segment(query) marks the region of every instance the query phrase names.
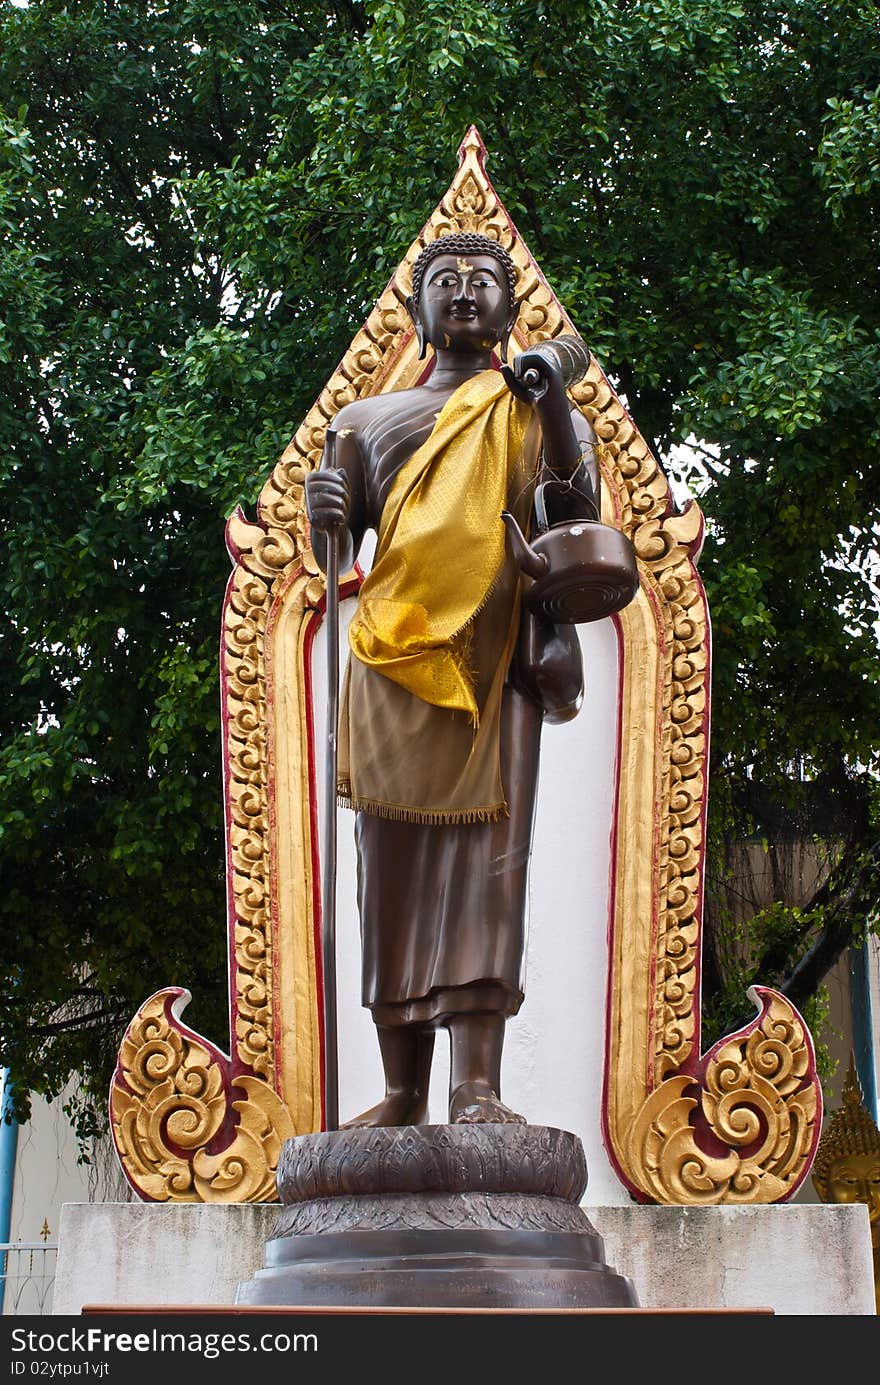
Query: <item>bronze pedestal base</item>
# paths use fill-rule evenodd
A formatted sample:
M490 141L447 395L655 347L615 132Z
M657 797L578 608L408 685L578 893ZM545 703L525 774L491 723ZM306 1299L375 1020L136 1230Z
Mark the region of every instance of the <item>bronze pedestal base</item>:
M237 1304L318 1307L410 1307L552 1309L638 1306L633 1283L606 1265L603 1242L579 1205L588 1179L581 1141L573 1134L547 1127L496 1124L357 1129L300 1136L285 1142L278 1172L278 1191L284 1206L266 1248L265 1267L237 1289Z

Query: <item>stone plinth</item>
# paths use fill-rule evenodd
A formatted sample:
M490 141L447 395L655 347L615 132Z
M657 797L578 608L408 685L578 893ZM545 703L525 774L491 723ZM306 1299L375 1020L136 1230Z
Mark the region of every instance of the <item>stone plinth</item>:
M633 1280L642 1307L666 1310L772 1307L778 1316L875 1315L871 1243L867 1208L863 1204L690 1207L585 1204L584 1210L604 1242L608 1261ZM155 1204L135 1203L68 1203L62 1208L53 1313L78 1315L85 1305L230 1306L239 1283L251 1279L263 1265L265 1247L283 1210L278 1204Z
M632 1283L605 1263L603 1242L579 1204L587 1183L586 1163L580 1138L564 1130L519 1124L465 1124L341 1130L300 1136L284 1143L276 1182L284 1206L267 1244L265 1265L236 1291L237 1304L332 1307L578 1308L636 1306L638 1300Z

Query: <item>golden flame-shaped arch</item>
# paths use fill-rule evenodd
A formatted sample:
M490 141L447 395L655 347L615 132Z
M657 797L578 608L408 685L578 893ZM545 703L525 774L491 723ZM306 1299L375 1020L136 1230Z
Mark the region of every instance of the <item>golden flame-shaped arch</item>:
M126 1033L110 1095L114 1136L127 1177L141 1197L159 1200L271 1200L282 1139L321 1127L321 1036L318 860L308 653L322 610L325 586L310 549L303 495L303 478L320 460L327 424L345 402L416 383L422 368L405 306L414 258L426 242L452 230L478 231L505 244L517 265L520 308L513 348L576 331L486 177L484 142L472 127L461 144L457 173L262 489L256 523L235 512L226 535L234 566L224 604L222 662L230 958L230 1055L225 1055L181 1025L187 993L172 988L146 1001ZM705 597L696 566L704 524L696 503L676 509L665 476L595 358L571 395L603 442L603 517L631 535L639 559L640 594L618 617L621 691L610 941L603 1128L608 1157L638 1201L666 1203L776 1202L789 1198L806 1178L821 1128L821 1098L810 1037L799 1015L782 996L765 989L753 993L760 1013L753 1023L700 1056L699 985L709 711L710 637Z

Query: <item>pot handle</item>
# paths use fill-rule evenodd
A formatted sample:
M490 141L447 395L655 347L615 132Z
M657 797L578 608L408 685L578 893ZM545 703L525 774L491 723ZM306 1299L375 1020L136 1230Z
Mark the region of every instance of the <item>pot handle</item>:
M578 522L600 522L600 516L595 502L574 486L570 480L551 479L537 485L534 494L534 506L538 530L543 533L554 524Z

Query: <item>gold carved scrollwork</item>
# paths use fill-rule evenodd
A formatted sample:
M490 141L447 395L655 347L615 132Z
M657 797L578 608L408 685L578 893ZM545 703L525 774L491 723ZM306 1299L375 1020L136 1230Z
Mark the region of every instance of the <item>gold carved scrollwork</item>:
M759 987L750 992L762 1011L757 1022L719 1043L704 1061L699 1078L675 1073L658 1085L637 1113L628 1142L629 1162L644 1178L643 1191L659 1202L694 1204L774 1202L788 1198L808 1171L821 1118L816 1087L809 1079L814 1066L811 1042L802 1023L782 997Z
M235 1202L274 1200L275 1174L282 1141L294 1133L289 1114L269 1084L245 1073L232 1078L229 1061L179 1022L179 1014L190 999L188 992L173 989L158 993L146 1002L130 1025L123 1040L111 1095L111 1113L116 1146L128 1179L143 1198L151 1200ZM233 1130L227 1130L229 1115L238 1116Z
M321 1048L316 937L320 924L309 651L324 599L324 582L309 546L303 478L320 463L328 424L345 402L416 383L423 369L406 309L413 263L422 245L450 231L477 231L503 243L517 266L519 311L512 349L575 331L486 176L484 143L472 128L461 145L458 172L262 488L256 524L235 512L226 535L234 565L224 605L222 666L233 1057L229 1060L176 1022L181 991L165 991L142 1007L126 1034L111 1097L115 1138L127 1175L141 1197L186 1200L260 1200L274 1197L273 1169L283 1137L319 1129ZM806 1175L821 1123L821 1104L809 1037L798 1015L780 995L760 990L761 1018L699 1059L699 978L709 712L710 638L705 598L696 567L704 522L693 501L677 512L664 475L594 357L572 397L599 435L604 518L631 536L639 562L640 592L617 618L621 655L617 801L602 1129L611 1162L637 1199L660 1202L767 1202L789 1197Z

